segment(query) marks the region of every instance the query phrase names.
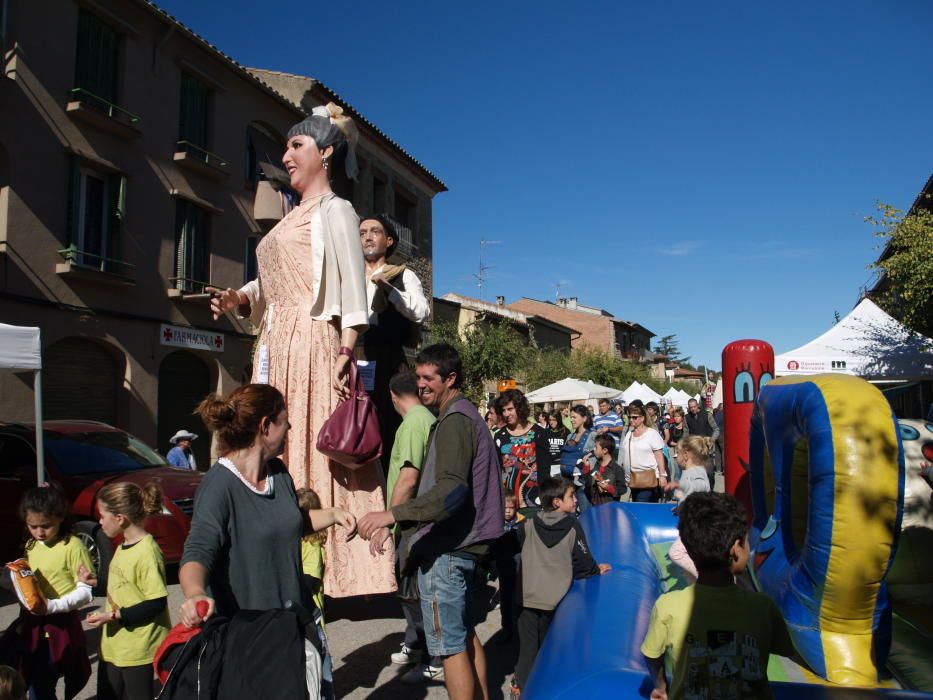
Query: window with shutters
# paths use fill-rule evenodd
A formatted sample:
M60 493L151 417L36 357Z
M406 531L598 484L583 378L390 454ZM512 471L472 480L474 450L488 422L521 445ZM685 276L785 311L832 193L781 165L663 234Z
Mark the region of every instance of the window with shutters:
M117 101L117 89L119 49L119 35L110 27L93 14L81 9L78 18L78 28L75 85L73 92L76 97L106 111Z
M256 249L260 240L259 236L249 236L246 240L246 244L244 266L244 284L258 278L258 264L256 254Z
M72 164L70 218L68 247L59 252L68 263L85 268L123 275L129 274L133 266L120 259L124 223L126 218L126 177L120 173L102 172L74 157Z
M208 212L188 200L178 199L176 206L176 223L175 276L171 279L175 288L185 293L198 294L204 293L204 287L209 285L210 259L210 225Z
M181 78L181 90L179 132L179 145L188 147L196 152L206 156L209 145L209 106L211 95L209 88L195 77L183 72Z

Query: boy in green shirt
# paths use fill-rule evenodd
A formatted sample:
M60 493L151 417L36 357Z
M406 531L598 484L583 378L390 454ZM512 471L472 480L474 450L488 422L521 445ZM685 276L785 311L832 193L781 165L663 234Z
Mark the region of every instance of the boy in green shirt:
M396 432L390 458L387 479L387 503L389 507L409 502L416 494L430 434L436 418L420 401L416 377L411 371L403 371L390 379L389 390L393 405L403 420ZM391 655L392 664L409 665L426 651L422 616L417 586L417 573L405 571L404 560L400 558L397 564L398 594L406 621L405 639L400 650ZM430 659L428 663L418 666L402 676L403 683L418 683L440 679L442 672L441 659ZM395 524L390 528L398 540L396 550L402 558L408 548L402 540L412 533L403 530L400 525ZM377 552L389 533L377 534L371 539L371 550Z
M741 504L730 495L719 493L695 493L680 505L679 536L699 572L696 585L660 596L653 607L648 630L641 648L655 681L652 700L680 700L730 698L743 699L773 698L767 678L768 659L771 653L793 657L794 649L784 621L774 602L764 594L742 589L735 584L735 575L745 568L749 555L746 518ZM664 661L667 651L671 654L673 665L673 683L668 689Z

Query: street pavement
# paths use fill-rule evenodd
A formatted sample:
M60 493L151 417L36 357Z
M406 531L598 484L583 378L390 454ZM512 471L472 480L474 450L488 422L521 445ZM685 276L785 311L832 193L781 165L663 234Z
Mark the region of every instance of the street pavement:
M372 596L367 599L361 598L327 600L326 611L328 640L334 661L334 678L338 698L357 700L365 698L413 698L447 698L442 680L415 686L402 684L399 677L411 668L390 664L390 654L398 651L403 640L405 623L397 603L392 596ZM508 697L508 684L517 654L517 641L504 646L497 643L501 637L499 610L487 613L477 626L477 631L486 648L491 695L492 699ZM76 699L87 700L96 697L97 650L100 631L88 630L87 635L94 676ZM5 629L19 613L19 606L10 592L0 589L0 629ZM177 612L183 599L177 581L177 572L169 570L169 604L173 622L177 620ZM482 602L488 601L495 590L493 583L482 589ZM85 614L106 603L104 598L96 598L93 607L86 609ZM60 681L58 697L63 697L63 685Z

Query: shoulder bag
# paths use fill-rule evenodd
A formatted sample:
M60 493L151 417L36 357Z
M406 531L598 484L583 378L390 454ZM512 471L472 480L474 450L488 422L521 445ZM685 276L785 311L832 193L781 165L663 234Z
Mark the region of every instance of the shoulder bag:
M355 358L350 355L348 370L350 397L340 403L321 428L317 437L316 447L318 451L335 461L351 469L357 469L380 458L382 454L382 442L375 404L363 387Z
M644 469L636 470L632 458L632 443L635 438L634 431L629 435L628 448L628 456L630 472L629 488L634 489L656 489L659 485L657 474L655 469Z

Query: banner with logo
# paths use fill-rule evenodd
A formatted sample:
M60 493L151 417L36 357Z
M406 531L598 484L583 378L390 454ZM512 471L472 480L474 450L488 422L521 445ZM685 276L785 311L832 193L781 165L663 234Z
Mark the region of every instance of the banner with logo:
M160 331L160 341L161 345L216 352L224 352L224 335L216 332L165 324L161 324Z

